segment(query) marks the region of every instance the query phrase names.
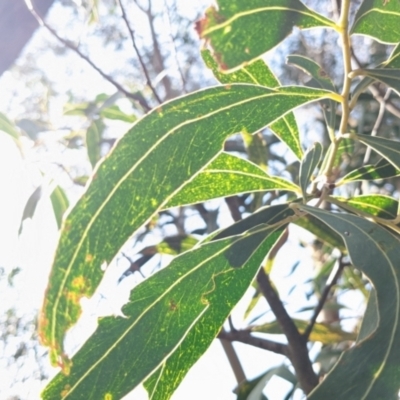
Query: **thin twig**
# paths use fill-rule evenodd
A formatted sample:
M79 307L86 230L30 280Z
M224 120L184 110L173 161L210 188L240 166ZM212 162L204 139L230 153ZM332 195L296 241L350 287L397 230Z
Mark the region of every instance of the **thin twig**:
M246 381L246 377L242 366L238 356L235 350L231 341L221 338L219 338L224 351L227 357L238 384L242 383L242 382ZM223 330L222 329L221 333L228 333Z
M237 330L229 332L221 331L217 337L222 340L231 342L235 341L243 343L262 349L287 356L289 356L289 350L287 345L262 338L252 336L250 331L246 330Z
M309 324L303 334L303 336L307 341L311 333L319 315L323 308L333 287L335 286L339 278L342 273L345 266L349 265L348 263L344 263L341 257L337 267L331 273L328 279L318 303L317 307L315 309L312 317Z
M382 124L386 108L386 103L389 98L391 93L391 89L389 88L386 92L385 96L384 96L382 101L380 102L380 106L377 118L371 132L371 136L376 136ZM368 162L372 151L371 147L367 147L363 161L366 165Z
M122 93L127 97L138 102L142 107L145 111L149 111L151 108L142 96L138 94L132 93L128 91L121 85L110 76L103 71L87 56L81 52L81 50L69 41L59 36L57 32L49 25L45 22L43 18L39 15L32 4L31 0L25 0L25 4L31 13L42 27L46 28L58 41L71 50L76 53L79 57L85 61L105 79L113 85L116 89Z
M146 85L149 87L158 103L161 104L162 102L157 92L152 84L150 76L136 43L135 36L134 32L131 27L127 16L125 8L123 5L122 0L116 0L121 10L123 19L128 30L130 35L132 44L146 79Z

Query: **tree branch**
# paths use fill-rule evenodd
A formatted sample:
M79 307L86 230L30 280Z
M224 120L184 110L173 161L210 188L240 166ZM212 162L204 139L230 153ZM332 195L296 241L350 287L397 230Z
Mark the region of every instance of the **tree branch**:
M243 343L262 349L270 351L275 353L284 355L289 357L289 350L287 345L258 337L252 336L250 331L246 330L234 330L229 332L223 331L220 332L217 337L222 340L231 342L235 341Z
M128 30L130 35L132 44L146 79L146 85L149 87L158 103L161 104L162 102L155 89L151 82L151 80L146 66L141 55L137 46L136 43L134 32L131 27L127 16L126 11L123 5L122 0L117 0L117 2L121 10L123 19Z
M329 295L332 289L336 284L339 278L342 273L345 266L350 265L343 262L342 257L339 261L338 267L332 271L328 279L318 303L317 307L315 309L312 317L309 324L303 334L304 340L308 340L309 337L316 322L319 315L322 310Z
M291 361L296 373L296 375L303 390L307 395L318 383L318 378L313 369L309 356L306 339L299 333L293 321L288 314L277 294L272 286L268 276L262 268L257 275L257 281L260 289L270 306L288 341L288 345L289 349L288 356Z
M58 41L71 50L76 53L79 57L85 61L105 79L113 85L116 89L122 93L127 97L138 102L145 111L149 111L151 108L146 101L141 95L129 92L124 87L103 71L87 56L81 52L81 50L69 41L59 36L57 32L49 25L45 22L43 18L37 13L31 1L32 0L25 0L25 3L29 10L36 19L40 25L48 30Z

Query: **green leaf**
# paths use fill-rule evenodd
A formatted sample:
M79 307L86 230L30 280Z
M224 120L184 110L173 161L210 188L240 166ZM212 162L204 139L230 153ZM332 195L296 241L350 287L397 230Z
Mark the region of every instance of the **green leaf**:
M391 68L400 69L400 42L393 50L388 60L381 64L384 66L387 68Z
M400 40L400 26L399 22L400 18L400 3L396 0L364 0L356 14L354 22L350 32L353 34L360 34L372 37L380 42L391 44L397 44Z
M367 307L365 312L357 339L357 343L361 342L368 337L377 329L379 321L378 305L377 300L377 295L376 291L372 286L370 293L368 302Z
M211 344L234 305L240 300L259 269L260 264L281 234L273 229L265 228L254 230L243 235L212 242L202 245L175 258L169 266L155 274L133 290L129 302L121 309L125 317L107 317L100 320L96 332L72 359L72 365L69 375L60 372L50 383L42 394L43 398L52 400L62 395L63 399L75 398L96 399L117 399L122 397L154 373L157 367L161 368L161 376L156 371L155 378L148 380L146 386L150 393L150 398L168 400L176 387L179 379Z
M31 219L33 216L35 212L38 203L41 198L42 194L42 186L38 186L33 192L28 199L26 204L24 208L19 229L19 234L21 234L23 226L23 222L27 219Z
M64 191L60 186L56 186L52 193L51 194L50 198L52 203L53 209L57 223L58 229L62 228L61 227L62 222L62 218L65 212L68 208L69 206L69 202L67 197Z
M346 251L344 244L340 236L334 231L330 229L318 219L311 215L304 215L304 216L294 221L295 224L307 230L316 236L320 240L330 245L335 248L337 248L344 252Z
M206 11L206 17L198 23L197 28L201 37L208 40L214 52L214 56L222 69L230 69L236 67L245 62L251 61L276 46L290 34L295 26L304 29L319 27L335 27L334 23L328 19L314 12L298 0L254 0L245 2L240 0L217 0L218 8L212 7Z
M337 90L331 79L325 70L318 64L314 61L306 57L298 55L291 55L287 57L287 63L294 65L299 68L312 77L312 78L308 83L307 81L307 86L326 89L331 91L336 92ZM335 129L336 119L336 103L331 100L327 100L322 102L322 106L326 121L331 129Z
M296 386L297 381L296 377L289 369L286 365L282 365L277 367L273 367L261 375L251 380L247 380L243 382L237 387L235 391L237 394L237 400L261 400L266 399L262 392L267 384L273 376L278 376Z
M86 143L88 155L91 164L93 169L101 157L100 147L102 135L105 126L101 118L93 121L87 130L86 135Z
M367 76L373 79L373 80L377 80L384 83L389 87L393 89L400 95L400 69L384 68L376 68L374 69L363 69L362 74Z
M281 86L279 81L275 76L266 63L262 60L257 60L248 64L244 65L239 69L232 72L219 71L217 62L213 58L209 50L203 50L201 53L206 66L212 70L217 80L223 84L238 83L250 83L272 88ZM298 127L293 113L289 113L281 119L275 122L269 127L277 137L285 143L299 160L301 160L303 153L300 141L300 137Z
M281 190L299 192L300 188L296 185L285 179L271 176L266 173L260 168L251 162L239 157L224 153L222 153L212 162L169 201L164 208L169 208L177 206L197 203L215 198L228 196L240 193L258 191Z
M375 194L373 195L363 195L349 198L335 197L337 199L341 202L349 205L354 208L375 216L386 219L395 219L397 215L398 201L391 197L383 195Z
M10 136L18 143L20 138L20 133L18 129L15 125L15 124L10 121L7 117L7 116L2 113L0 113L0 130L4 132Z
M365 135L356 135L356 138L362 143L370 147L387 160L397 169L400 169L400 142L380 137Z
M343 177L337 184L337 186L347 183L356 181L365 180L376 180L388 178L398 176L400 175L400 169L393 168L393 165L388 162L384 159L380 159L375 165L367 165L353 170Z
M322 90L294 87L286 87L275 90L246 84L233 84L228 87L216 87L202 90L166 103L146 115L122 138L102 163L97 166L89 187L65 220L51 273L40 321L40 334L43 342L50 347L51 362L62 364L66 360L62 344L65 331L76 322L81 312L79 301L82 296L90 297L100 282L103 274L101 267L104 262L109 263L129 237L166 205L174 195L220 153L226 138L240 131L256 132L296 107L324 97L331 98L335 95Z
M366 275L371 281L376 291L378 308L379 324L374 333L361 341L355 346L342 354L337 364L325 379L309 396L310 400L324 400L331 398L362 399L366 400L385 399L396 399L400 386L400 371L398 367L398 361L400 357L400 331L399 327L400 305L400 271L399 267L400 245L400 240L386 229L364 218L349 214L333 213L307 206L299 206L300 209L315 216L341 235L347 247L352 264Z
M309 338L310 341L315 342L320 342L326 345L335 344L342 341L353 341L356 339L356 335L353 333L344 331L339 327L335 327L328 324L322 323L316 323L314 326ZM257 332L271 334L283 334L283 332L278 321L272 321L274 322L267 323L260 325L251 327L252 332ZM297 319L292 319L298 329L300 333L304 333L308 325L308 321L301 320Z
M100 109L100 116L107 119L123 121L128 123L132 123L136 121L137 117L133 114L127 114L120 109L118 105L111 105L111 106L104 108Z
M300 185L304 199L308 198L307 197L307 188L311 178L312 178L315 169L318 165L321 159L322 155L322 151L323 149L320 143L316 142L312 147L308 149L304 156L300 166L300 177L299 175Z
M327 73L319 64L307 57L299 55L289 55L287 58L287 64L294 65L302 70L313 78L311 82L309 82L309 86L316 87L324 89L331 91L336 92L336 88L331 79Z

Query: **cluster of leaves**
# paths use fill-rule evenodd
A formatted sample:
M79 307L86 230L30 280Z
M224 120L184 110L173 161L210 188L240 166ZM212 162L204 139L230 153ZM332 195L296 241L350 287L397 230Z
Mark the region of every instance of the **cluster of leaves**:
M238 398L261 395L264 385L272 375L276 374L301 387L310 399L395 399L400 386L397 365L400 338L399 319L400 311L398 202L392 197L380 195L361 195L344 198L341 188L351 186L354 182L397 177L400 169L400 143L397 139L356 133L350 129L350 118L365 90L380 82L398 94L400 90L400 5L399 1L363 0L350 27L350 0L342 1L340 15L336 22L308 8L298 0L239 1L218 0L218 8L211 7L196 27L207 46L201 56L222 85L198 91L160 105L136 122L105 159L97 165L84 194L62 223L61 235L40 319L40 333L43 343L49 346L52 363L63 368L42 393L45 399L63 398L118 399L143 382L151 399L169 399L191 367L207 349L235 305L257 277L258 290L266 297L277 319L277 324L253 326L251 332L284 332L289 343L280 348L293 364L295 376L286 368L278 368L239 388ZM255 197L265 191L279 191L282 204L259 208L247 217L199 242L194 241L166 267L135 287L128 302L123 308L124 317L102 318L95 333L70 360L64 351L63 342L66 331L77 322L81 311L80 298L92 296L103 276L102 264L110 263L127 240L159 213L174 207L197 203L215 198L253 192ZM327 325L287 319L262 264L269 262L282 242L291 222L302 226L345 255L351 264L368 277L373 285L364 321L354 346L344 353L320 385L308 355L307 340L318 341L352 340L353 336ZM337 32L342 44L344 76L340 92L320 65L305 56L291 55L287 61L312 77L307 86L283 86L260 57L283 41L296 25L300 29L324 28ZM300 162L299 174L293 182L267 173L254 150L262 145L257 134L268 126ZM317 142L304 154L298 128L292 110L317 101L323 110L331 144L326 150ZM390 57L379 66L351 70L351 39L353 35L367 35L383 43L395 45ZM345 173L342 164L344 155L352 152L355 145L369 147L382 157L376 164L361 165ZM223 151L225 140L240 132L248 145L250 161ZM119 110L99 107L88 138L98 139L98 115ZM360 276L349 267L352 281L360 284ZM98 161L99 153L91 156L93 165Z

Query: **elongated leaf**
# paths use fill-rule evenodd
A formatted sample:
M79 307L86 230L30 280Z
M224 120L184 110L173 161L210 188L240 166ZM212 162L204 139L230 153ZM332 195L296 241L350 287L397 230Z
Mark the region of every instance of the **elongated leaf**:
M165 208L170 208L179 205L183 205L197 203L215 198L228 196L240 193L257 191L280 190L285 190L299 193L300 188L296 185L285 179L268 175L260 168L254 164L242 158L225 153L222 153L212 162L169 201Z
M321 159L323 147L320 143L316 142L305 154L300 166L300 186L305 200L307 197L307 188L311 178L315 170Z
M395 0L364 0L356 14L351 33L369 36L381 42L394 44L400 42L400 26L399 22L400 16L400 3Z
M93 121L87 130L86 135L86 143L88 155L92 167L96 167L95 166L101 157L100 148L100 144L103 130L105 126L101 118Z
M353 333L344 331L339 327L335 327L328 324L320 323L316 323L314 326L309 339L313 342L320 342L327 345L349 340L353 342L356 338L356 335ZM254 332L266 333L271 334L282 334L283 332L280 325L276 320L272 322L252 327L251 330ZM308 325L308 321L301 320L297 319L292 319L301 334L306 330Z
M100 115L104 118L132 123L136 121L137 119L136 115L131 114L127 114L120 109L118 105L111 105L111 106L104 108L103 107L100 111Z
M388 60L382 64L383 66L387 68L391 68L400 69L400 42L393 50Z
M208 243L175 258L169 266L154 275L133 290L129 302L122 310L126 318L108 317L100 320L98 329L72 360L73 364L69 375L59 373L46 388L42 395L44 399L54 400L62 394L64 399L119 399L152 374L160 365L163 374L170 357L173 365L179 361L179 368L174 371L183 375L208 347L217 334L234 305L239 301L254 277L262 261L281 233L265 228L238 236ZM157 375L157 379L148 384L152 399L168 400L176 386L176 378L165 381ZM177 351L180 357L174 357Z
M319 220L312 215L308 214L294 221L295 224L307 230L315 235L319 239L335 248L335 247L339 249L344 252L346 251L344 244L340 236L334 231L330 229L324 224Z
M239 69L232 72L226 72L218 70L218 65L211 55L210 50L203 50L202 55L203 59L206 64L213 72L217 80L223 84L236 83L250 83L272 88L281 86L279 81L275 76L266 63L262 60L257 60L251 63L244 65ZM301 160L303 153L300 141L300 137L298 127L293 113L289 113L281 119L271 125L270 128L278 138L282 140L292 151L297 158Z
M364 195L348 198L349 199L337 197L338 200L353 207L362 211L378 217L388 219L392 219L396 218L397 214L398 205L398 201L391 197L383 195L373 194L375 195Z
M400 357L400 331L399 327L400 305L400 271L399 267L400 247L400 240L387 230L372 222L360 217L348 214L337 214L307 206L298 206L303 210L318 218L341 235L346 244L352 264L366 274L376 288L379 320L379 324L373 334L358 342L358 344L342 354L337 364L320 385L309 396L309 400L322 400L339 398L372 400L381 399L396 400L400 385L400 372L398 368L398 361Z
M398 44L394 49L388 60L382 63L378 68L382 68L386 69L391 68L400 69L400 44ZM360 81L352 91L352 96L361 94L368 86L370 86L374 81L375 80L369 77L365 77Z
M289 55L287 58L287 63L294 65L302 70L313 78L312 83L311 81L310 86L321 88L331 91L335 92L336 89L331 79L327 73L319 64L307 57L300 55Z
M244 84L233 84L227 87L216 87L202 90L164 104L151 112L135 124L103 162L96 169L88 189L68 216L64 224L53 267L40 319L40 333L43 343L50 346L51 362L62 364L65 360L62 343L65 331L77 321L81 311L79 299L84 296L91 296L101 280L103 273L100 267L104 262L109 263L128 238L167 204L174 195L220 153L225 139L231 135L241 131L256 132L298 106L325 97L330 98L334 95L325 91L306 88L288 87L275 90Z
M40 186L36 188L28 199L26 204L24 208L19 229L19 234L21 234L23 226L23 222L27 219L31 219L33 216L35 212L37 206L42 196L42 186Z
M306 57L298 55L291 55L287 57L287 63L294 65L299 68L312 77L312 78L308 83L307 81L307 86L319 88L323 88L331 91L336 92L337 90L331 79L324 69L318 64L314 61ZM322 102L325 118L329 126L333 129L335 129L336 119L336 103L331 100L326 100Z
M382 159L374 165L367 165L356 169L352 171L343 177L337 184L337 186L347 183L356 181L365 180L376 180L388 178L400 175L400 170L393 167L394 166L384 159Z
M273 367L261 375L251 380L242 382L235 391L236 391L238 395L236 400L268 400L262 393L265 387L270 380L274 376L278 376L296 386L297 380L295 376L286 365L282 365L277 367Z
M63 215L68 208L69 206L69 202L67 197L64 191L60 186L56 186L52 193L50 197L52 203L53 209L57 223L58 228L60 229L61 227Z
M212 7L206 11L206 18L198 23L198 31L201 37L207 39L210 43L221 69L228 69L236 67L243 63L254 59L276 46L287 37L295 26L305 29L316 27L333 27L334 23L328 19L312 11L297 0L254 0L250 1L232 0L217 0L218 8Z
M375 69L367 69L363 70L363 74L375 80L381 81L389 87L395 90L400 95L400 69L384 68L377 68ZM400 16L399 19L400 22Z
M20 132L19 132L17 127L7 118L7 116L2 113L0 113L0 130L6 133L11 136L14 140L18 142L20 137Z
M380 137L364 135L357 135L357 139L361 142L369 146L379 154L391 163L396 169L400 169L400 142Z

